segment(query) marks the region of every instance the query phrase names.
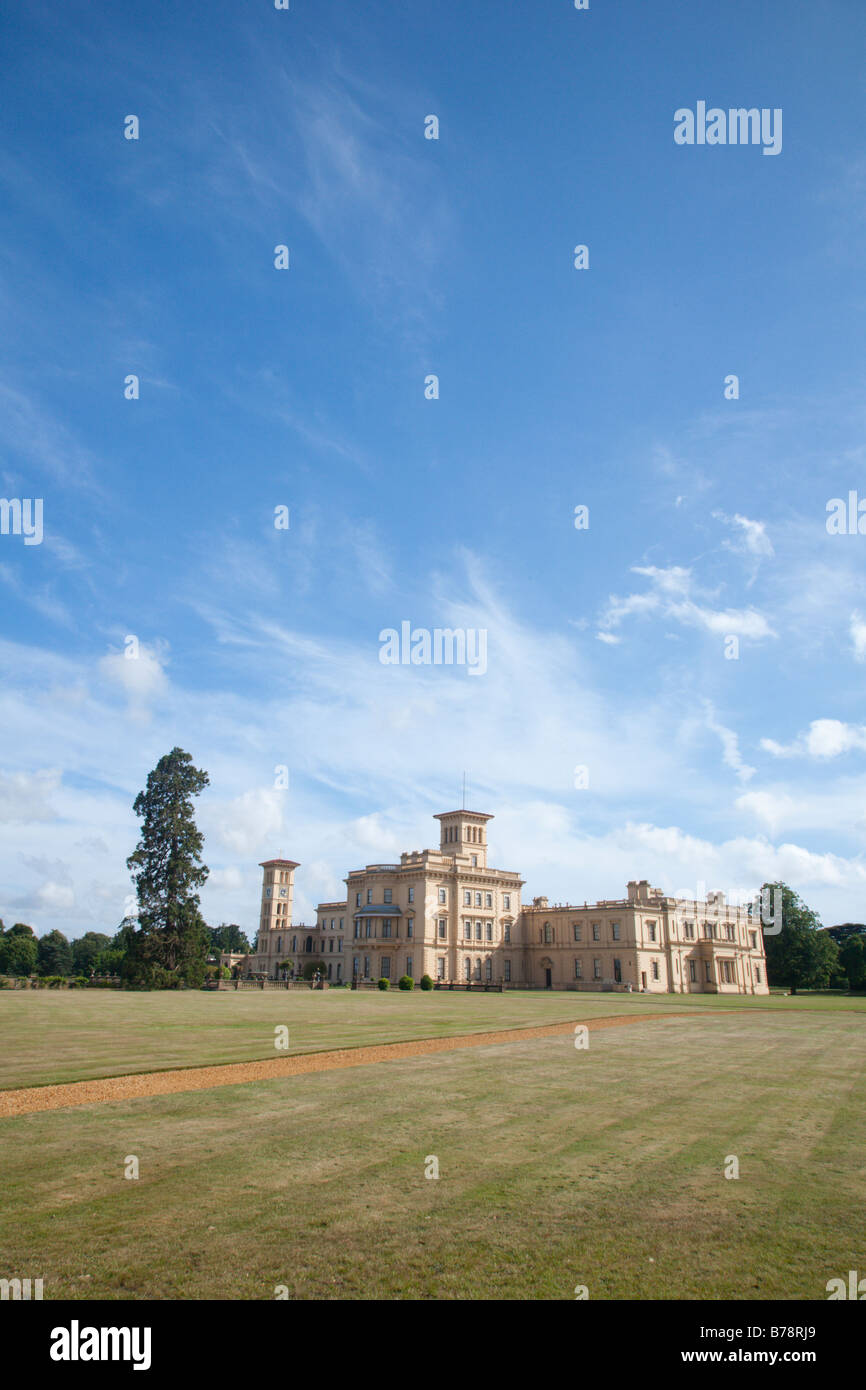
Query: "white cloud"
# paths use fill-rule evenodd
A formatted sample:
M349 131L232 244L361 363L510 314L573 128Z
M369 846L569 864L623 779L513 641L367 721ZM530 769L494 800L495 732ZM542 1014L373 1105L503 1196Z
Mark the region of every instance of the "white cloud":
M136 640L136 647L128 646L123 652L112 652L100 659L99 670L106 680L119 686L127 696L129 713L136 719L145 720L150 717L150 705L167 694L168 684L163 667L165 644L148 647ZM126 656L126 650L137 653L133 656Z
M854 749L866 750L866 726L849 724L833 719L818 719L811 722L807 732L788 745L783 745L771 739L761 739L761 748L779 758L788 758L806 756L821 759L831 759Z
M854 657L858 661L866 660L866 623L858 612L851 613L849 630Z
M222 843L234 853L243 856L254 856L261 852L261 847L273 843L273 839L279 836L284 827L285 790L270 788L257 788L246 792L231 802L224 809L211 814L213 826Z
M767 620L754 609L715 609L695 601L691 594L693 581L690 569L677 566L662 568L651 566L633 566L632 571L649 579L652 587L649 593L629 595L625 597L611 596L601 618L601 632L618 627L626 617L636 614L640 616L657 612L666 619L672 619L686 626L700 627L707 631L724 636L737 635L758 640L775 635Z
M0 772L0 823L46 821L56 820L57 812L48 799L60 784L60 773L53 770L46 770L32 774L24 773L5 774Z
M716 511L712 516L735 528L738 533L733 540L727 540L723 543L727 548L746 552L756 557L769 557L774 555L774 549L766 533L765 523L750 519L738 513L728 517L724 512Z
M725 764L733 769L741 781L745 782L751 779L755 772L754 768L746 764L739 750L739 742L737 734L717 721L711 702L705 702L707 728L720 738L723 749L723 757Z

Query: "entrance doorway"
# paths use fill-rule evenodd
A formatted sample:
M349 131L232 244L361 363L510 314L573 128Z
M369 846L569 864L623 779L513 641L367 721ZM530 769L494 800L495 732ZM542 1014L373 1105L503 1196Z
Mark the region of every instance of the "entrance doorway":
M646 991L647 987L647 977L646 972L641 972L641 985L643 990Z
M545 968L545 989L552 989L552 972L551 968Z

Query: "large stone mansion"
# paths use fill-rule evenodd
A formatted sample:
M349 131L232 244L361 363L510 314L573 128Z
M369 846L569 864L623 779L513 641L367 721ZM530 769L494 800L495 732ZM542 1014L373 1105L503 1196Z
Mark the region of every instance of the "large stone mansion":
M728 906L723 893L709 893L703 901L666 896L644 881L629 881L626 898L576 905L550 905L545 897L535 897L530 907L521 905L521 875L487 866L487 815L463 809L437 815L440 826L440 848L404 852L399 863L375 863L348 873L346 900L319 903L316 925L292 924L293 881L298 862L284 859L264 860L261 907L256 946L250 956L230 958L244 971L279 978L286 972L298 976L307 962L322 961L331 983L429 976L440 982L502 983L504 987L659 992L768 994L766 963L760 918L750 907Z

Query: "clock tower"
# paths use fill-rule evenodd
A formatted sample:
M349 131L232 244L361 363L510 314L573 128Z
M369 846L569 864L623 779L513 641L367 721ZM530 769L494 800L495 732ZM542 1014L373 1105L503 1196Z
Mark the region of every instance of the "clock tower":
M297 862L284 859L275 859L261 863L263 874L262 894L259 927L260 934L278 930L285 930L291 925L293 908L293 887L294 871L300 866Z

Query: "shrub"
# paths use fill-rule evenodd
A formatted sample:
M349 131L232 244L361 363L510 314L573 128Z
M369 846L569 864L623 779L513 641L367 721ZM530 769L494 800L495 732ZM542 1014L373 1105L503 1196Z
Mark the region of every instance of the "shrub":
M432 979L429 975L425 974L420 981L420 989L427 991L434 989L434 983Z
M383 991L387 991L390 987L390 983L388 979L383 977L378 980L378 986L379 990Z
M401 991L410 991L414 989L414 978L407 975L405 975L399 979L398 986Z

